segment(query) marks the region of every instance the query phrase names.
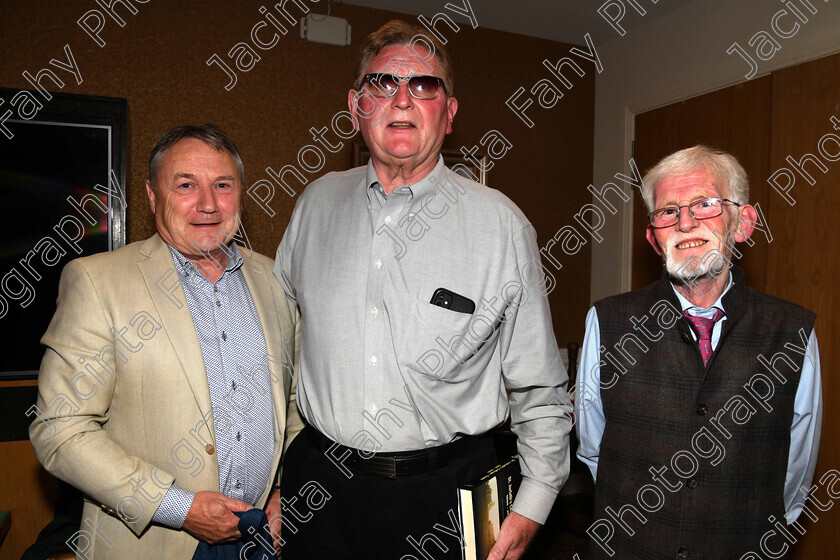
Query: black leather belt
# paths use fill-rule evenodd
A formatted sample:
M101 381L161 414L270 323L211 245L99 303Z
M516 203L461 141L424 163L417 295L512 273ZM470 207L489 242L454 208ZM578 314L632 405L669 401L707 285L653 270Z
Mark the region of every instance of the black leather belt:
M490 435L474 436L465 436L454 442L441 446L414 451L374 453L341 445L328 438L307 424L302 433L316 449L324 453L329 452L332 458L352 471L379 477L395 479L399 476L406 476L427 473L446 466L454 458L468 451L484 440L489 440Z

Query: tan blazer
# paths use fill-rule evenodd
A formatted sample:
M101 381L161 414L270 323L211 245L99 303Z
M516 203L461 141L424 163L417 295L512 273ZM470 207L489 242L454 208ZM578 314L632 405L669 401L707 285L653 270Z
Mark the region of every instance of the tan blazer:
M157 235L112 252L76 259L64 268L60 283L57 310L42 341L46 348L39 375L38 418L30 426L30 437L38 457L48 471L86 493L80 533L76 536L77 557L122 560L157 558L190 559L198 542L187 533L149 524L166 490L173 483L190 491L219 490L218 462L215 448L213 411L202 353L186 300L167 245ZM276 475L282 451L302 427L295 401L293 369L298 316L272 273L273 261L244 249L242 270L263 328L267 349L275 416L275 442L273 471ZM273 476L256 506L261 508L278 479ZM269 389L250 386L253 391Z

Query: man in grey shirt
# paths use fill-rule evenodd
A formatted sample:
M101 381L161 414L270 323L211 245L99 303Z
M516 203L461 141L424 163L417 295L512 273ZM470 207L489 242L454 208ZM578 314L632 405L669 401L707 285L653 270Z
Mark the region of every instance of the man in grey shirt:
M511 415L511 427L517 438L523 479L510 516L505 520L491 558L519 558L546 517L568 473L568 434L572 425L565 373L554 338L533 226L505 195L466 179L445 167L439 151L457 110L448 53L432 38L404 22L391 21L366 39L348 103L372 156L367 166L328 175L311 184L301 196L276 254L275 273L302 313L302 344L298 386L298 406L308 425L286 455L281 492L286 501L305 495L311 480L318 482L321 500L307 500L307 506L285 502L283 558L461 558L456 487L479 477L498 461L489 431Z

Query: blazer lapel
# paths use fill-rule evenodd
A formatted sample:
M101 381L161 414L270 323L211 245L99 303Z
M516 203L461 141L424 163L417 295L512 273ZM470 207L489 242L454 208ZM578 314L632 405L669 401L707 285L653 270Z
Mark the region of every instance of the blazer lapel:
M206 372L200 345L186 299L168 247L156 233L142 247L140 253L148 258L137 263L142 274L151 298L157 310L162 324L181 366L182 371L190 385L194 399L212 434L213 430L212 406Z
M262 267L255 265L247 251L241 250L243 257L243 263L242 270L247 284L263 330L268 354L267 359L275 418L275 448L280 448L282 441L283 432L280 428L285 426L286 409L285 386L284 388L282 365L287 362L288 350L284 348L280 326L281 321L277 315L278 311L273 292L270 285L271 280Z

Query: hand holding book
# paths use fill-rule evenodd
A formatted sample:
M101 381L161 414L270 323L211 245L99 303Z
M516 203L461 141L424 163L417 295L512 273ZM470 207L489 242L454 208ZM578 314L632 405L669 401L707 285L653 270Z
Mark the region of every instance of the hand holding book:
M464 486L458 490L462 537L462 559L467 560L516 560L520 558L533 539L540 524L513 511L512 506L521 478L517 457L515 456L493 468L480 479Z
M502 523L500 533L495 545L488 556L488 560L518 560L524 553L527 547L533 539L540 525L536 522L515 512L511 512Z

